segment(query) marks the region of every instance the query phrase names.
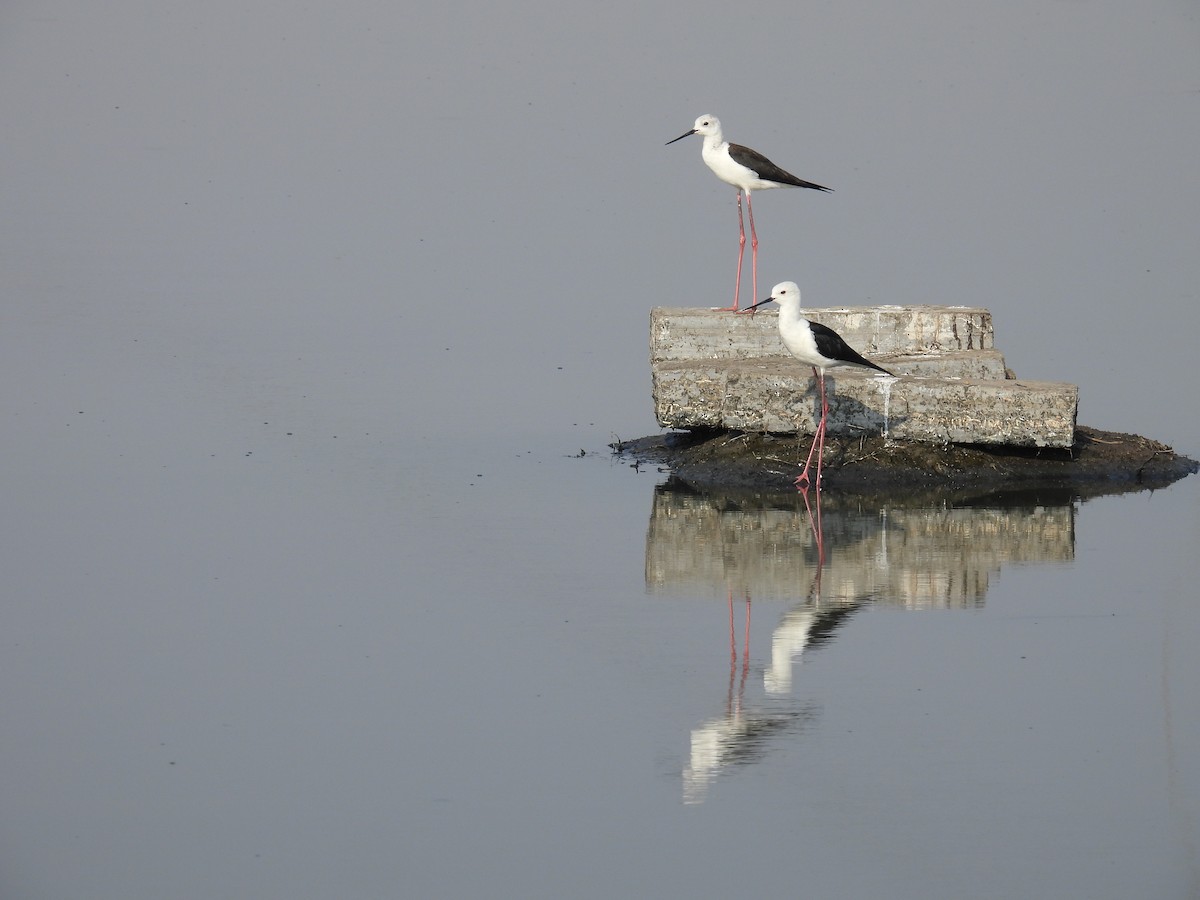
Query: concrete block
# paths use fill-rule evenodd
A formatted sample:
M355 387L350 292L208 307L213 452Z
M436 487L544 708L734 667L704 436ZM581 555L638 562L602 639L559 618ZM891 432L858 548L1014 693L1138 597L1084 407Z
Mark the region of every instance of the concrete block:
M831 369L826 378L830 433L862 431L885 434L891 437L937 443L973 443L1066 448L1073 443L1078 397L1078 387L1069 384L1012 380L947 379L907 376L892 378L853 368ZM652 368L655 411L661 426L672 428L710 427L749 431L813 434L819 414L817 387L810 370L790 358L660 363Z
M804 309L805 317L834 329L854 348L868 357L993 349L993 335L991 312L983 308L935 306L879 306L859 308ZM777 333L777 311L768 308L748 316L700 308L655 308L651 314L651 363L685 360L750 359L765 356L788 355Z

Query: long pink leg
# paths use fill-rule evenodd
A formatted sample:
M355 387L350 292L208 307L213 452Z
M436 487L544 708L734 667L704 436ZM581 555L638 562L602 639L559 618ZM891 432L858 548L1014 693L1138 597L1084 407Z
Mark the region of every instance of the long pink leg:
M822 411L822 415L820 431L820 447L818 451L818 468L816 488L819 493L821 487L821 482L823 462L823 449L825 440L828 410L828 406L825 389L825 378L823 370L819 378Z
M819 490L820 468L820 457L823 452L823 442L825 427L825 420L823 416L818 424L806 463L800 475L795 479L794 484L801 490L806 489L810 483L809 472L813 456L818 455L818 468L817 485Z
M819 372L814 365L813 373L818 382L821 405L821 416L814 435L812 446L803 470L794 483L799 488L807 487L810 483L809 472L813 455L817 453L818 461L817 488L820 489L820 480L822 467L823 451L828 406L825 392L824 373Z
M757 255L758 241L753 217L751 193L747 190L746 195L746 200L751 230L752 256L752 286L754 292L753 297L754 302L758 302L759 298L757 286Z
M733 305L729 307L719 308L719 311L732 311L737 312L739 308L740 280L742 270L744 254L744 248L746 241L744 230L744 223L742 211L742 193L740 188L737 195L737 206L739 221L739 252Z

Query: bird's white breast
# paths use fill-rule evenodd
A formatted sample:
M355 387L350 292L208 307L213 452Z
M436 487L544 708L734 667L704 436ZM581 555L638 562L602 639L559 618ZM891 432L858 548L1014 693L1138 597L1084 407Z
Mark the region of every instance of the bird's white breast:
M727 149L728 145L724 142L710 144L706 138L702 151L702 158L711 171L724 182L744 190L752 190L760 187L759 180L755 172L735 162L729 155Z
M826 362L825 358L819 353L808 320L801 318L785 322L781 312L780 325L780 336L787 350L800 361L810 365L821 366Z

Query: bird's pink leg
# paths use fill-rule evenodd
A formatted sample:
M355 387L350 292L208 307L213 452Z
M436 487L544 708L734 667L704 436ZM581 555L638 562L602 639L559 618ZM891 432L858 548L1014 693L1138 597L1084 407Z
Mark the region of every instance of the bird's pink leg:
M822 409L821 425L819 430L820 434L820 446L818 452L818 468L816 485L818 493L821 488L821 482L823 462L823 450L825 439L828 411L829 409L826 396L825 387L825 378L823 370L819 376L820 394Z
M810 483L809 472L813 455L818 455L818 468L817 485L819 491L820 467L820 455L823 451L823 442L825 427L825 420L822 416L817 426L810 451L803 470L793 483L802 490L808 487Z
M739 221L739 252L735 285L735 293L732 306L728 307L718 308L719 311L732 311L737 312L739 308L740 280L742 270L744 253L744 246L746 242L742 209L742 193L739 188L737 196L737 206Z
M753 217L751 193L747 190L746 195L746 200L751 230L752 256L752 282L754 302L757 302L759 298L757 286L757 253L758 241Z
M818 382L821 404L821 416L817 426L811 448L803 470L793 483L802 490L810 484L809 471L814 453L818 456L817 488L820 489L820 482L826 421L828 407L825 393L824 374L813 367L813 373Z

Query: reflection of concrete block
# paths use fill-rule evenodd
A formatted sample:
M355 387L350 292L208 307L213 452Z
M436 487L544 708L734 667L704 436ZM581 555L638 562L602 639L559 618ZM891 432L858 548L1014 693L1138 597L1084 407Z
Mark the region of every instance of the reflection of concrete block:
M865 431L907 440L1068 448L1073 442L1079 389L1071 384L1006 380L1003 358L992 344L991 316L986 310L944 307L879 307L853 310L805 310L806 314L835 328L853 347L902 377L891 379L856 367L832 368L827 374L831 432ZM813 434L818 414L815 382L809 367L799 364L782 348L773 314L736 315L705 310L655 309L651 317L651 354L655 409L660 425L673 428L712 427L748 431Z
M818 555L807 512L799 499L790 508L733 506L724 498L665 491L657 491L647 533L645 581L650 592L703 595L713 587L732 591L734 598L804 600L825 607L872 601L914 609L969 608L983 605L991 578L1008 564L1067 563L1074 559L1075 510L1072 505L1013 508L961 507L868 509L827 507L823 514L826 556L819 593L814 582Z

